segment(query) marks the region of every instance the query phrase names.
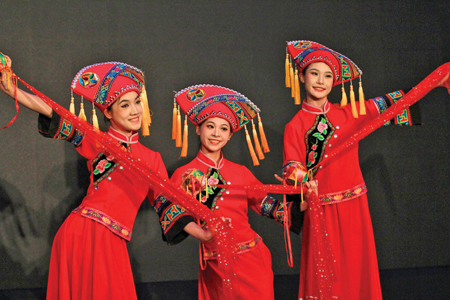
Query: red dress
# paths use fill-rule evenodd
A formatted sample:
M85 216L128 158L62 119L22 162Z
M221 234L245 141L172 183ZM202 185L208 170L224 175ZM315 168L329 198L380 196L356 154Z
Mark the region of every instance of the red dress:
M261 237L250 227L247 214L249 206L258 214L273 218L282 224L283 218L283 204L264 193L216 188L210 188L207 199L204 191L202 195L202 202L221 216L231 219L231 223L234 236L234 246L237 251L232 268L234 274L232 286L233 296L228 299L222 283L224 278L223 271L219 267L215 242L203 243L203 255L206 265L204 270L200 269L199 280L199 299L204 300L208 299L219 300L240 299L244 300L253 299L270 300L274 298L272 265L270 252L263 242ZM175 171L171 179L175 186L179 186L181 182L181 177L187 170L195 168L208 178L209 184L239 184L248 185L261 184L247 168L222 158L218 164L200 151L195 159ZM175 244L183 240L188 234L182 230L188 223L195 220L180 207L165 200L157 204L165 240L171 245ZM299 202L289 202L287 210L293 225L290 230L299 233L301 227L303 215L300 211Z
M344 140L348 133L363 127L365 122L376 117L404 95L404 91L399 91L366 101L367 115L355 119L352 115L350 105L342 109L327 102L322 110L303 102L302 108L286 126L284 138L284 168L292 164L300 164L313 171L319 185L319 198L322 204L323 213L325 220L325 227L329 237L333 257L336 261L334 281L331 288L333 299L347 300L367 300L382 299L377 260L374 238L366 193L367 189L363 179L359 164L358 145L351 147L321 165L317 165L326 155L326 149L334 146ZM320 299L318 281L314 271L314 248L311 240L310 221L310 210L305 215L302 242L299 299ZM417 106L411 106L390 123L409 125L415 124L419 117L416 111Z
M51 120L41 115L39 119L39 127L41 134L47 137L67 140L75 144L77 151L88 160L88 168L91 174L89 187L87 193L80 206L70 214L58 231L54 239L51 257L47 293L47 299L76 300L105 299L137 299L131 267L128 255L126 242L131 239L134 221L141 204L146 197L153 203L155 196L147 184L132 175L128 169L121 166L87 135L83 135L71 122L60 117L55 112ZM167 173L160 154L145 147L138 142L138 133L134 134L129 138L110 127L108 132L111 137L131 152L134 158L147 163L150 169L167 179Z

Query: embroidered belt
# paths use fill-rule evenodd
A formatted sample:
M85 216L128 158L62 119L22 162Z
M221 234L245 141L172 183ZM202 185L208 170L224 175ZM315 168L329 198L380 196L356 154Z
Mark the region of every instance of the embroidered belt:
M80 206L71 212L76 213L81 210L81 216L86 217L100 223L105 226L114 233L126 240L129 241L131 240L132 232L129 228L116 221L110 217L106 214L96 209L84 206Z
M262 242L262 238L258 235L257 235L252 239L248 241L239 243L235 246L235 253L237 254L241 254L252 250L256 247ZM217 259L217 255L218 255L217 251L212 251L210 252L205 252L204 251L203 256L205 260L212 260Z
M363 183L359 185L357 185L357 186L347 190L341 191L335 193L331 193L319 196L320 202L324 205L339 203L353 199L367 193L367 189L366 185Z

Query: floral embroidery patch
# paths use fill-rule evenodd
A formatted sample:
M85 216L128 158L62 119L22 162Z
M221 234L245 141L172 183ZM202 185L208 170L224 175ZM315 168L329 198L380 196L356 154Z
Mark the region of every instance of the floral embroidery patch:
M335 127L331 123L326 115L317 115L315 122L312 127L305 135L306 144L307 148L307 157L306 166L308 170L315 167L322 159L327 145L331 137L335 130Z
M108 155L102 152L92 161L93 167L93 180L95 185L97 185L102 181L108 176L117 168L118 164L113 161L114 159L115 158L110 155Z

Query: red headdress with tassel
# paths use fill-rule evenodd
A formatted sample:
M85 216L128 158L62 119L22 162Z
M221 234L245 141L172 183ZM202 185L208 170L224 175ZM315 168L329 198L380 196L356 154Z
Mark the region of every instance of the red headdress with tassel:
M297 67L299 72L303 72L306 67L312 63L317 62L321 62L325 63L330 67L334 74L334 80L333 87L342 84L343 97L342 95L341 107L347 105L347 96L344 89L343 83L361 77L362 73L361 69L351 60L347 57L327 47L313 41L301 40L298 40L287 42L286 70L287 70L289 62L288 59L289 54ZM354 92L352 82L350 85L350 99L352 106L354 118L358 117L356 109ZM364 96L361 82L359 85L360 106L361 104L360 114L365 114L365 107L363 107ZM290 87L293 89L293 95L294 99L297 95L296 104L300 104L299 97L299 89L296 84L293 88L291 83ZM293 78L292 72L290 72L291 82L295 82L296 78ZM286 75L288 77L288 72L286 71ZM286 84L289 79L286 78Z
M225 119L230 123L232 132L236 132L242 128L246 128L247 140L254 165L258 165L259 163L250 140L250 136L245 125L258 115L259 111L258 107L243 95L231 89L219 86L206 84L201 84L188 87L176 93L175 100L188 119L195 125L200 125L207 119L211 117L217 117ZM183 141L182 157L186 156L187 150L187 122L185 119L185 125ZM255 142L257 152L260 160L265 158L258 139L256 137ZM179 128L172 131L176 133L176 139L181 139L181 131ZM264 147L267 143L264 134L263 141L263 145L265 152L269 152L268 146ZM257 136L255 125L252 123L253 137ZM180 121L172 123L179 123L178 127L181 127ZM260 129L263 127L261 123Z
M74 78L71 85L71 90L85 99L91 102L102 112L113 104L118 99L123 95L129 92L134 91L138 93L141 97L144 110L142 129L144 135L148 135L148 126L150 126L150 114L146 97L144 75L140 69L124 63L118 62L107 62L90 65L80 70ZM83 103L81 103L81 108L80 117L84 116ZM95 109L93 113L95 116Z

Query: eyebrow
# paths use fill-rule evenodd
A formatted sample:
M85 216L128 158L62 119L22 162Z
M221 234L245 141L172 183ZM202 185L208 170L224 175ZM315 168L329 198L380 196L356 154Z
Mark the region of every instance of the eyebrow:
M313 68L308 71L314 71L312 70L316 71L319 71L320 73L320 70L315 68ZM330 71L326 71L323 73L328 73L332 74L334 73Z
M226 126L228 128L230 127L228 123L216 124L215 122L211 121L205 121L205 124L210 124L221 127L222 126Z

